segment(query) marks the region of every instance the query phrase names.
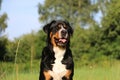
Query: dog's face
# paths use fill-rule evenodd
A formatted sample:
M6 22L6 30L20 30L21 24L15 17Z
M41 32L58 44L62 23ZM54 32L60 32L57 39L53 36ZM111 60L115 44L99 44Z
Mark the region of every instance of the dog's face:
M69 45L70 37L73 33L73 29L71 27L68 22L64 21L57 20L56 22L55 20L50 23L44 26L43 29L48 35L48 39L50 39L50 41L54 47L55 46L64 47L65 47L68 43Z

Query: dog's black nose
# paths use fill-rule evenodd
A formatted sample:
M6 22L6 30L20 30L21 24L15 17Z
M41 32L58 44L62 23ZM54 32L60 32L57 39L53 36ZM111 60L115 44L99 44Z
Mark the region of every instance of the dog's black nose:
M67 33L67 31L66 30L62 30L61 33L63 37L65 37Z

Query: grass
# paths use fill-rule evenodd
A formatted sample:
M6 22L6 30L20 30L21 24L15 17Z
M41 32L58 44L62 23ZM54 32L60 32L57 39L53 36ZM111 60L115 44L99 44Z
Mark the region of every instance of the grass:
M22 72L24 73L18 73L18 75L17 80L38 80L39 73L28 73ZM2 80L16 80L16 74L12 73L13 74L8 74L3 77ZM0 78L0 80L1 80L1 79Z
M107 68L103 67L99 67L95 68L84 67L80 69L75 69L75 71L74 80L119 80L120 79L119 74L120 76L120 65L118 69L118 66L117 68L115 67Z
M103 62L103 60L101 65L100 63L95 65L95 64L91 66L92 65L82 66L81 66L79 62L76 62L75 67L74 76L74 80L120 80L120 61L112 61L111 63L107 62ZM34 65L32 67L32 71L31 73L30 62L24 63L19 63L18 66L18 70L16 75L15 67L14 63L6 62L0 62L0 80L38 80L39 78L39 61L33 61Z
M120 76L120 64L116 64L118 65L113 65L110 67L111 66L107 67L101 67L95 66L97 67L92 67L90 66L91 67L87 66L78 68L75 68L74 75L74 80L119 80L120 79L119 74ZM19 72L18 75L17 79L20 80L38 80L39 75L39 71L35 72L31 72L33 73L29 72ZM16 74L14 73L8 73L10 74L7 73L3 75L5 76L0 79L1 80L16 80Z

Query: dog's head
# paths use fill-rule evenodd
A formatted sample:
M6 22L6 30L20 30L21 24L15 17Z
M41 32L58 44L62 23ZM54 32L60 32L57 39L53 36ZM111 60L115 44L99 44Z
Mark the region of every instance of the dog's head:
M57 20L53 20L53 21L44 26L43 29L47 34L48 36L48 42L52 44L54 46L64 47L69 44L70 40L70 36L73 34L73 30L69 23L66 21Z

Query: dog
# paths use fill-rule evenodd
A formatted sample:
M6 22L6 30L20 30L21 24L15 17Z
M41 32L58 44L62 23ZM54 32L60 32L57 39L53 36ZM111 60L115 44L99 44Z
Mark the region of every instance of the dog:
M74 70L74 64L71 50L70 49L70 38L73 34L73 30L69 23L66 21L58 20L54 20L44 26L43 29L46 34L47 34L47 46L45 47L44 48L42 52L40 67L40 71L39 80L73 80Z

